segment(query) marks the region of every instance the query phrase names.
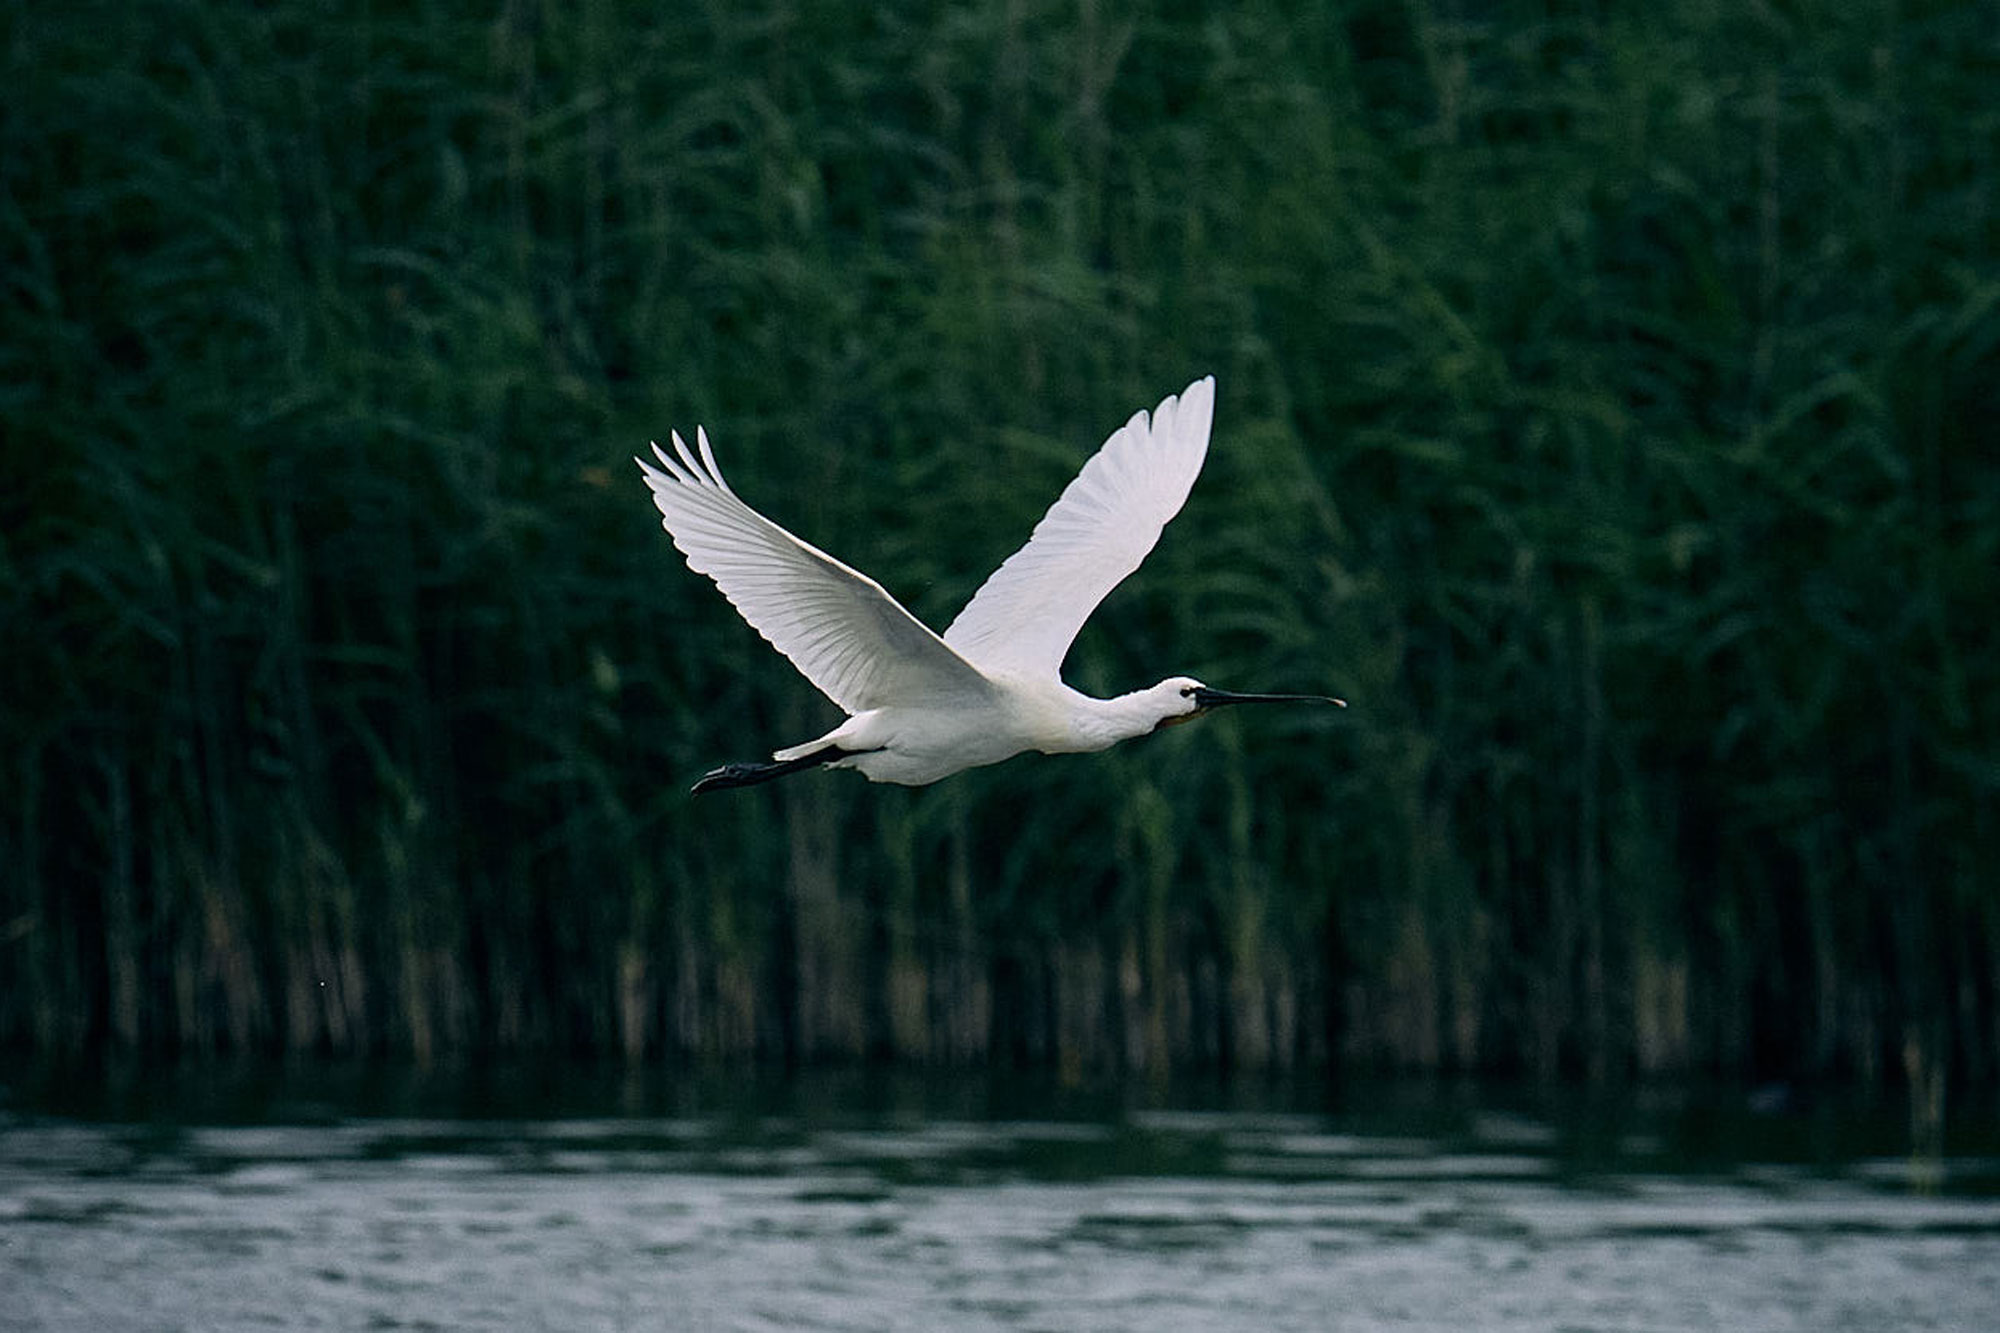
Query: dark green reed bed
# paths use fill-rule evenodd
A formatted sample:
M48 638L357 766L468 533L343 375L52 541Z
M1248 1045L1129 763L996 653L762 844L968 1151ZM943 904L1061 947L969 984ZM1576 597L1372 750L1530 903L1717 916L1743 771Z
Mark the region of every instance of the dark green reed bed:
M1699 4L1604 18L1583 5L1245 4L1221 14L1069 4L831 6L194 4L10 7L0 48L0 1044L48 1049L611 1050L670 1055L1020 1060L1068 1069L1301 1066L1331 1059L1592 1075L1689 1070L1992 1084L2000 1067L2000 589L2000 39L1981 5ZM1210 370L1220 382L1214 453L1183 518L1077 645L1070 678L1103 693L1175 672L1348 697L1345 714L1221 718L1089 760L1024 759L912 793L828 773L691 803L691 778L823 726L823 705L671 551L628 456L673 427L709 426L742 493L942 625L1124 415Z

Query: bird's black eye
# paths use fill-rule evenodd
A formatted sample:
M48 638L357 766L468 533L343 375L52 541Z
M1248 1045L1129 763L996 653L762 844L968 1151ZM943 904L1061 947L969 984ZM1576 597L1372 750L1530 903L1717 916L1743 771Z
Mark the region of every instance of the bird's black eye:
M1195 692L1195 687L1189 686L1185 686L1180 689L1180 693L1182 697L1192 697Z

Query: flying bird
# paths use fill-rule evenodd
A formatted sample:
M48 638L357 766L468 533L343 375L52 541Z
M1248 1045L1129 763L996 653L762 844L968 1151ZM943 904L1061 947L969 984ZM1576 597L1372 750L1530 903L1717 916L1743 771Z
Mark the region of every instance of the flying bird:
M993 572L940 638L868 577L793 535L740 500L725 480L702 428L692 450L676 431L672 455L652 445L659 467L637 458L664 525L691 568L711 578L744 619L849 717L825 736L776 751L771 762L726 763L698 779L694 792L752 785L815 767L854 768L873 781L919 786L1030 750L1053 754L1097 751L1230 704L1344 701L1316 695L1231 693L1182 675L1112 699L1090 697L1062 683L1059 666L1085 620L1114 587L1136 570L1187 497L1205 459L1213 412L1212 375L1163 400L1150 416L1141 409L1107 439L1037 524L1028 542Z

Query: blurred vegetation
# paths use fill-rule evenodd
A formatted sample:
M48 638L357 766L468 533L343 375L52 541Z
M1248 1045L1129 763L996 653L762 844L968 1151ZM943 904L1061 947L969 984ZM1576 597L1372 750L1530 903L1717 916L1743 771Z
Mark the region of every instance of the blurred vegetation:
M622 1050L636 1057L1025 1061L1064 1068L1283 1067L1333 1060L1608 1077L1689 1071L1993 1084L2000 1069L2000 597L2000 34L1986 5L1828 1L1640 7L1366 0L1202 6L688 4L134 3L11 7L0 21L0 518L0 1043L41 1049ZM1109 693L1185 670L1226 687L1337 691L1347 714L1224 716L1095 757L1021 760L911 792L832 773L692 802L693 775L815 734L832 711L677 559L626 456L671 428L707 424L741 493L943 624L1114 425L1209 370L1220 378L1215 447L1186 513L1071 654L1072 682Z

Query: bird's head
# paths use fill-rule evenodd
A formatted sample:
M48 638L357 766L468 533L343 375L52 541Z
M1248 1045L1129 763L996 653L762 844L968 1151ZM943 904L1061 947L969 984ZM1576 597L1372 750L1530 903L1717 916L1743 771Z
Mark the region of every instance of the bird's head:
M1238 693L1215 689L1189 677L1175 677L1161 682L1146 693L1159 710L1160 716L1154 726L1155 730L1189 721L1216 708L1228 705L1256 703L1328 703L1345 708L1345 700L1319 695Z

